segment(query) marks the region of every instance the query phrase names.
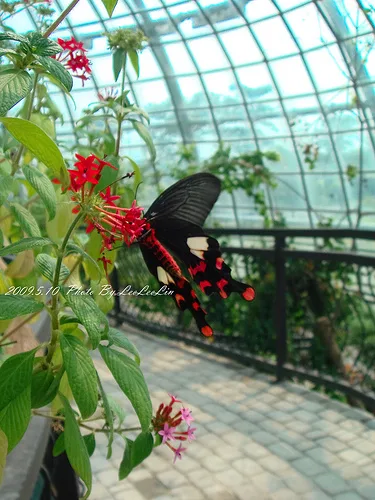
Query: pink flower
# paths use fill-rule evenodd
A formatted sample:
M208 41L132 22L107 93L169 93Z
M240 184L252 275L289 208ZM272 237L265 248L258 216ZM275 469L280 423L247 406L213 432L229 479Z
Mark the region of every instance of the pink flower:
M191 411L187 408L182 408L181 411L181 418L186 422L188 426L190 426L192 421L194 421L194 419L191 414Z
M158 433L159 435L163 436L162 444L164 444L169 440L175 440L175 438L173 434L175 430L175 427L169 427L168 423L165 423L164 426L164 430L160 430Z
M189 427L187 431L187 433L188 441L190 442L196 439L194 433L195 430L196 432L196 428Z
M171 398L170 406L171 405L173 405L175 403L180 403L183 401L178 400L177 397L169 393L168 394Z
M183 448L182 445L182 443L180 443L179 447L176 449L174 449L174 454L175 452L174 458L174 462L172 463L175 463L178 457L181 461L182 457L182 453L186 451L187 448Z

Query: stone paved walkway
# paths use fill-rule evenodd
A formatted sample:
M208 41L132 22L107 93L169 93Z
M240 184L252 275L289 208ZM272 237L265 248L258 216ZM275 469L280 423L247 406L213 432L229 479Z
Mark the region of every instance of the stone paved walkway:
M213 500L327 500L375 500L375 419L369 414L349 407L291 383L275 385L272 378L227 360L178 343L138 334L134 329L123 327L130 339L136 344L142 355L142 366L151 391L154 408L163 400L167 400L166 392L176 393L193 412L197 431L197 440L191 443L183 460L173 466L171 450L162 445L124 481L118 482L117 472L124 448L121 438L116 439L111 461L105 461L106 439L100 440L92 460L94 475L93 500L161 500L176 499L197 500L205 498ZM124 398L108 373L103 361L97 359L96 365L108 391L116 399L123 402ZM138 423L130 412L125 423L129 426Z

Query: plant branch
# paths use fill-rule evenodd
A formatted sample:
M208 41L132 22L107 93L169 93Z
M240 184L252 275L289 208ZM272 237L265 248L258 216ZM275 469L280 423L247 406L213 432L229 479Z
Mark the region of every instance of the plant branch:
M118 123L117 132L115 155L117 158L119 155L120 146L121 140L121 130L122 126L123 116L122 112L118 114L117 119ZM126 67L126 63L127 55L125 51L122 67L122 71L121 92L121 108L123 108L124 104L124 91L125 87Z
M72 10L77 4L78 4L79 0L73 0L68 6L52 24L46 31L43 35L43 37L48 38L56 29Z

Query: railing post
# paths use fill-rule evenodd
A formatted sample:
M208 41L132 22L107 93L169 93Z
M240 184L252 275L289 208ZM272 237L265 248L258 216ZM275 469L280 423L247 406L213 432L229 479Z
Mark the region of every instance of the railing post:
M286 283L285 254L284 256L285 236L276 236L275 245L275 266L276 288L276 302L275 319L277 366L276 373L278 382L283 381L283 367L287 358L287 338L286 315L286 294L287 290Z

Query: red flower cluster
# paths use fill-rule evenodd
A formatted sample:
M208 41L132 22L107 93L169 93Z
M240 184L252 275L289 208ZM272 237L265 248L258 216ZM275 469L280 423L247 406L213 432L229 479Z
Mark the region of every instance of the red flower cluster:
M73 76L82 79L82 85L84 85L84 81L88 80L89 76L91 73L90 61L85 54L88 51L83 47L83 43L76 40L72 37L71 39L66 41L59 38L58 41L63 50L56 59L61 63L63 63L66 67L72 71Z
M183 407L172 416L173 406L176 403L182 403L174 396L170 394L171 399L168 405L161 403L154 418L153 418L152 423L154 430L157 435L162 436L162 444L166 444L174 453L174 463L176 462L177 458L182 459L182 453L186 451L187 448L182 448L182 442L187 440L189 442L195 439L194 432L197 428L191 428L191 424L194 419L191 414L191 410ZM187 425L187 430L183 431L177 431L177 427L184 423ZM180 441L179 446L175 447L170 444L170 441Z
M73 192L72 200L78 203L73 209L73 213L85 212L85 220L88 225L86 230L87 234L96 229L102 238L102 246L100 252L113 249L113 244L117 241L125 242L129 247L147 228L147 222L142 217L143 208L139 207L134 200L130 208L119 207L114 203L121 197L112 194L109 186L99 193L93 192L99 181L105 166L116 169L113 165L92 154L86 158L76 153L77 161L74 165L77 169L69 169L70 181L69 190ZM112 262L103 255L100 259L107 274L108 264Z

